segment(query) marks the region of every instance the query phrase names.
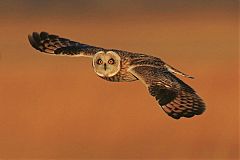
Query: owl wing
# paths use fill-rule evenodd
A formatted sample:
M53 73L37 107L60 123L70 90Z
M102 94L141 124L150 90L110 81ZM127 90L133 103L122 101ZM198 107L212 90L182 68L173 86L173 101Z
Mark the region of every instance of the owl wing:
M97 52L101 50L105 50L102 48L96 47L85 44L80 43L72 41L68 39L64 38L62 38L56 35L52 35L45 32L39 32L41 33L33 32L32 34L28 36L29 41L32 46L33 47L38 50L49 54L59 55L74 56L82 56L91 57Z
M199 115L203 113L205 109L205 105L203 101L196 93L193 89L164 68L153 66L136 66L129 70L132 74L142 81L147 87L150 94L155 97L159 104L162 108L167 114L175 119L178 119L182 117L188 117L186 118L192 117L195 115Z

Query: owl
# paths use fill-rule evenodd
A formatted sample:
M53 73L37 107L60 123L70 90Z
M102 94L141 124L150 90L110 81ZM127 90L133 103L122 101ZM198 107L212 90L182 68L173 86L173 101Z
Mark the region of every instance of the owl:
M189 118L203 113L205 109L205 104L202 100L191 87L175 76L175 75L179 75L190 78L192 77L172 67L164 62L159 58L144 54L112 49L107 49L77 42L51 34L44 32L36 33L38 32L34 32L28 36L29 41L32 47L42 52L49 54L62 56L79 57L83 56L92 58L92 66L96 74L103 79L113 82L130 82L140 80L147 88L150 95L154 97L163 110L170 116L175 119L185 117Z

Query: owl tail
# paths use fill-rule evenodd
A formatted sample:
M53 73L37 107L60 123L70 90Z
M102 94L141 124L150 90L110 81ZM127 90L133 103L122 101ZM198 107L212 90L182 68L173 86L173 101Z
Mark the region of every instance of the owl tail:
M195 78L182 72L174 68L169 65L165 64L165 66L169 72L170 72L174 74L180 75L188 78L193 78L191 79Z

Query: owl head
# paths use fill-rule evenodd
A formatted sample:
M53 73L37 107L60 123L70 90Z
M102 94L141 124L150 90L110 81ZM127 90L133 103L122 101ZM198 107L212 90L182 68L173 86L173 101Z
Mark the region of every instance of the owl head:
M98 75L102 77L111 77L115 75L119 72L120 68L120 63L121 59L119 55L116 53L112 51L106 51L108 52L100 51L96 53L93 58L93 66L94 70L97 74Z

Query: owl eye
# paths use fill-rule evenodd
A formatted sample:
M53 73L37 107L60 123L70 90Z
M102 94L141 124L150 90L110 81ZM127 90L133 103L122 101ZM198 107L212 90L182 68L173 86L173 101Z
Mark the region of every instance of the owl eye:
M103 62L100 58L99 60L98 58L97 63L99 65L103 64Z
M110 65L111 63L111 65L115 63L114 59L111 58L108 62Z

